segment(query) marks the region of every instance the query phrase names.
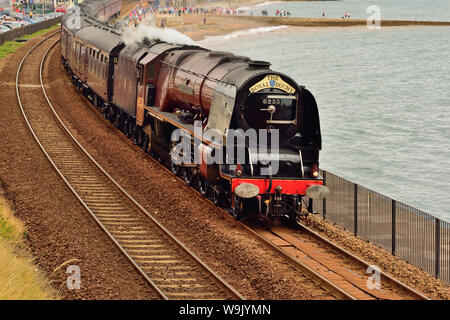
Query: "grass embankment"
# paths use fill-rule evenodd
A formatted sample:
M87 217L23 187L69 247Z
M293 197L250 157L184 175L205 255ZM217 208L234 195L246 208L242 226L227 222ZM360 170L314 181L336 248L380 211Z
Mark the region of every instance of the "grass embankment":
M8 41L1 45L0 48L0 60L12 53L13 53L26 43L27 42ZM44 29L32 34L23 37L19 39L30 39L43 34L51 30L55 29L59 27L58 25L54 25L54 26Z
M54 299L58 298L57 294L51 286L41 271L33 264L33 260L30 254L25 248L24 241L26 231L22 223L14 216L13 212L5 200L0 194L0 300L33 300Z

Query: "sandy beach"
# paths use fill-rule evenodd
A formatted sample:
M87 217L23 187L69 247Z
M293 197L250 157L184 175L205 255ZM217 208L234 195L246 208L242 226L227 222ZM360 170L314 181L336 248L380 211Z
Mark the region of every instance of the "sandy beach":
M164 19L167 27L175 29L190 37L195 41L199 41L205 39L205 37L216 36L230 33L235 31L244 30L265 26L271 26L275 24L269 22L245 19L241 17L233 16L220 17L222 16L207 16L206 24L204 24L204 16L192 15L187 15L180 17L158 17L159 20Z
M282 26L303 27L367 27L367 20L361 19L345 18L347 19L322 17L318 18L306 17L283 17L277 16L239 15L235 14L231 15L211 14L189 14L187 13L180 16L173 14L158 14L147 20L142 24L160 27L163 23L164 27L174 29L184 34L195 41L200 41L210 37L228 34L238 31L244 31L257 28ZM256 9L262 5L272 3L281 3L284 1L244 0L231 0L229 1L206 2L201 4L201 7L209 9L216 8L252 8ZM381 26L389 27L415 25L430 26L450 26L450 21L426 21L404 20L381 20ZM312 1L310 0L297 0L300 1Z
M253 28L273 26L284 26L315 27L366 27L367 21L360 19L311 18L298 18L276 17L248 16L219 16L211 15L205 16L201 15L185 15L180 17L170 16L157 16L158 26L163 19L166 27L173 28L183 33L191 38L195 41L199 41L211 36L216 36L230 33L236 31L248 30ZM450 22L430 21L387 20L382 20L380 24L384 27L389 27L415 25L432 26L450 26ZM206 24L203 22L206 17Z

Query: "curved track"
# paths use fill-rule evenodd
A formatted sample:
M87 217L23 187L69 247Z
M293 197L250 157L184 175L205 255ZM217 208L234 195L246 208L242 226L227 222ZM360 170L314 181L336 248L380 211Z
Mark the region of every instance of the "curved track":
M263 242L266 246L276 252L284 259L299 270L307 274L334 296L344 299L357 300L397 300L401 299L430 300L426 296L399 281L392 276L380 270L380 289L369 289L367 281L371 274L367 273L368 268L371 264L354 255L302 224L292 228L280 226L262 226L252 222L244 223L235 220L223 209L224 217L233 221L240 227L258 240ZM132 147L142 151L139 147L135 146L123 133L106 120L96 108L85 98L87 104L105 124ZM172 175L174 174L165 166L148 154L145 154L147 158ZM214 205L208 198L201 199ZM176 177L180 183L185 183L182 179ZM192 189L200 195L196 189Z
M233 221L240 227L266 246L277 253L292 265L317 283L334 297L353 300L386 300L409 299L427 300L428 298L380 270L380 278L381 290L371 289L367 286L367 280L371 274L366 273L369 264L335 244L303 225L297 226L301 228L273 227L261 226L253 223L247 224L234 220L227 212L223 211L224 217ZM134 145L123 133L106 120L87 98L84 98L87 104L105 124L132 147L143 152L139 147ZM169 169L148 154L146 154L147 158L168 172L173 175ZM214 205L209 199L203 197L203 200ZM180 183L185 182L176 176Z
M244 299L240 294L215 273L157 221L118 184L85 150L70 133L55 112L48 98L43 81L43 66L48 53L57 44L56 32L39 42L23 57L16 74L16 91L18 102L25 120L35 139L47 158L70 189L99 225L159 295L163 299Z
M269 248L276 252L284 259L299 270L307 274L334 296L344 299L357 300L393 300L402 299L429 300L429 298L397 280L392 276L380 270L380 289L370 289L367 285L367 280L370 276L366 269L372 265L318 234L303 224L298 225L297 228L277 227L269 227L251 223L245 224L235 220L227 212L223 211L224 217L233 221L241 228L247 232L253 237L262 242ZM139 147L135 146L123 133L106 120L87 98L84 98L87 104L106 125L133 148L142 151ZM145 154L147 158L168 172L173 175L170 170L148 154ZM209 199L203 198L203 200L214 205ZM185 182L181 179L176 177L181 184ZM192 189L199 194L198 190Z
M354 300L365 299L369 300L384 299L429 299L386 273L380 272L381 290L371 289L367 286L367 279L370 275L365 272L369 264L329 241L305 226L300 225L300 230L278 226L269 228L256 225L246 225L239 222L235 222L244 230L273 250L303 273L308 275L308 278L316 283L328 293L330 298L352 299ZM101 114L85 99L92 109L96 111L96 115L132 147L139 149L118 130L103 118ZM116 220L115 227L120 229L135 226L128 223L128 215ZM229 214L224 211L224 217L234 220ZM95 178L91 183L95 186L99 184ZM159 162L147 155L150 160L159 164ZM160 164L161 167L170 172L167 168ZM103 175L109 176L103 169ZM105 194L99 193L95 196L102 196ZM135 262L135 266L139 269L139 265ZM121 193L127 194L122 188ZM90 159L99 167L92 158ZM84 179L90 179L89 175ZM122 251L127 255L123 247ZM103 223L98 221L101 226Z

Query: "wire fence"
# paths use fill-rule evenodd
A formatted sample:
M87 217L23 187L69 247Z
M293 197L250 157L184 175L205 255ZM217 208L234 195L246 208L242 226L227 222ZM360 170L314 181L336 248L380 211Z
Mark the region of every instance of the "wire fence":
M7 41L13 41L26 35L32 34L39 31L50 27L56 24L61 22L61 16L47 20L39 22L34 24L31 24L4 32L0 34L0 45Z
M325 200L314 202L314 210L321 213L323 217L343 227L356 235L377 245L389 251L394 255L432 274L437 278L450 283L450 223L446 222L417 209L368 189L329 172L321 170L325 185L330 189L330 194Z

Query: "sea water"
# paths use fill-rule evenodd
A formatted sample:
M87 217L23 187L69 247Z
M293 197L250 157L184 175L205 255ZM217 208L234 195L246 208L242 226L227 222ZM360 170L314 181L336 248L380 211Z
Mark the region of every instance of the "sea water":
M323 148L320 157L320 166L345 178L400 201L450 221L450 27L410 27L383 27L378 30L370 30L365 27L327 28L288 27L281 29L254 29L246 34L242 32L236 37L215 37L206 39L198 44L215 50L228 51L254 59L270 61L273 69L290 75L301 85L305 85L316 97L320 114Z
M265 4L251 8L254 15L260 15L262 10L267 10L269 15L275 15L276 10L289 11L293 17L321 17L324 11L327 18L341 18L346 12L350 14L351 18L366 19L369 15L366 10L371 6L375 5L379 7L381 19L392 20L414 20L437 21L450 21L450 1L446 0L343 0L339 1L310 1L300 2L292 1L284 2L280 1L268 2Z

